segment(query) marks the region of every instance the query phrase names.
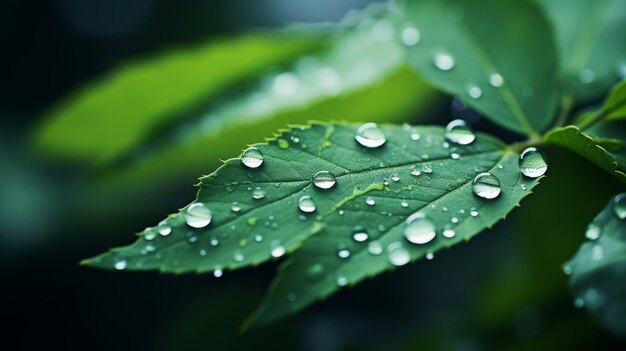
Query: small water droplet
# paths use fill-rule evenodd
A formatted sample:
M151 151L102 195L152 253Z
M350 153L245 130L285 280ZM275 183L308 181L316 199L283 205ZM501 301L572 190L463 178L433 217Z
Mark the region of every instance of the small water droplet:
M209 243L210 243L211 246L215 247L219 245L219 240L216 238L211 238Z
M372 197L367 197L365 203L366 201L366 204L370 206L374 206L376 202L375 201Z
M258 168L263 164L264 158L263 154L260 150L255 147L249 147L242 153L241 161L243 165L249 168Z
M338 276L336 281L337 285L342 287L347 285L348 284L348 280L347 277L341 275L339 276Z
M547 170L547 166L546 159L545 155L539 150L533 147L529 147L522 152L519 157L519 167L522 174L527 177L532 178L536 178L541 176L545 174Z
M307 195L304 195L299 199L298 206L301 211L306 213L310 213L315 211L316 209L315 203L311 197Z
M353 229L352 238L357 242L362 242L366 241L369 237L368 233L367 232L363 227L359 226L358 226Z
M286 140L281 138L277 140L277 145L278 143L279 148L284 149L290 148L289 147L289 142Z
M442 231L442 235L447 238L453 238L456 234L456 232L452 229L447 228Z
M485 172L477 175L474 179L472 185L473 193L482 198L489 199L493 199L499 196L501 192L500 183L499 179L490 173Z
M368 148L376 148L382 146L386 142L386 138L384 133L382 129L375 123L365 123L359 127L355 135L355 139L359 144Z
M432 253L427 253L425 257L428 260L433 260L434 258L434 254Z
M373 241L368 244L368 252L373 255L379 255L382 253L383 249L382 245L377 241Z
M207 254L207 250L205 249L200 249L199 251L199 255L202 256L206 256Z
M423 167L422 171L425 173L429 174L433 172L432 166L428 164L424 166Z
M567 275L571 275L573 272L573 270L571 266L569 265L564 265L562 269L564 274Z
M416 177L420 175L422 173L418 170L414 169L410 172L411 175Z
M241 209L241 207L238 202L233 202L231 206L231 211L234 212L239 212Z
M592 83L595 79L595 75L594 72L588 69L584 69L580 71L579 76L580 81L584 84L588 84Z
M395 173L391 176L391 180L395 182L396 182L400 181L400 177L399 176L397 173Z
M459 219L456 217L452 217L451 219L451 223L455 224L459 222Z
M425 244L431 241L435 238L436 234L435 225L424 213L420 212L415 212L410 216L406 219L405 223L404 234L405 238L410 242L414 244Z
M122 270L126 269L127 265L127 260L122 258L119 258L115 260L114 264L114 268L117 270Z
M245 257L242 251L238 250L236 250L233 255L233 258L235 262L240 262L244 261Z
M494 73L489 76L489 83L494 87L500 87L503 85L504 81L504 80L503 76L497 73Z
M144 230L143 238L148 241L150 241L154 239L156 237L157 233L150 227L149 227Z
M275 240L270 244L271 250L271 256L275 258L277 258L283 256L286 252L285 248L280 244L280 241L276 240Z
M410 139L414 141L416 141L420 140L421 137L419 133L415 132L412 132L410 135Z
M351 253L347 247L343 245L341 245L337 247L337 254L339 258L345 259L349 257Z
M262 199L266 196L266 192L263 188L259 187L255 187L255 188L252 193L252 198L256 200L258 200Z
M466 145L470 144L475 141L476 137L465 121L460 119L456 119L448 123L446 127L445 135L446 139L453 143L461 145Z
M335 177L331 172L327 171L319 171L314 175L313 179L313 183L317 188L322 189L329 189L333 187L336 183L336 181Z
M470 215L473 217L475 217L479 215L478 211L474 209L470 210Z
M595 240L599 238L601 233L601 228L593 223L589 225L586 230L585 235L589 240Z
M340 216L344 215L345 211L341 209L338 211L338 213Z
M469 85L467 92L470 98L475 99L477 99L481 97L482 95L482 89L479 87L475 85L471 85L470 87Z
M409 46L414 46L419 43L421 37L419 32L415 27L411 26L407 26L402 30L401 35L401 39L404 45Z
M212 214L208 207L207 207L202 203L197 202L192 204L186 209L185 220L188 226L195 228L203 228L207 226L211 222L212 218Z
M614 213L615 213L617 217L623 220L626 219L626 193L622 193L615 196L613 206Z
M460 158L460 154L454 152L450 154L451 159L456 160L458 160Z
M391 264L395 266L402 266L410 262L410 255L409 253L400 242L392 242L387 246L388 259Z
M169 235L172 231L172 230L171 226L168 225L167 220L163 220L158 224L157 229L158 231L161 236L165 236Z
M223 271L220 269L215 269L213 273L214 277L218 278L222 276L223 275Z
M451 55L443 53L437 53L434 58L434 66L440 70L445 71L451 70L455 66L455 62L454 58Z
M401 206L401 207L406 208L407 208L409 204L408 203L408 202L404 200L400 202Z

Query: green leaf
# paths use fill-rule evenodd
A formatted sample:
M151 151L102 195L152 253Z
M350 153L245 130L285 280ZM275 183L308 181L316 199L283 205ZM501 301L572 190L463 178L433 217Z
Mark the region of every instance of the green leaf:
M567 126L560 128L554 129L547 134L545 138L547 142L559 145L567 148L577 153L591 161L622 181L626 183L626 163L623 158L616 154L607 150L606 147L615 147L615 140L601 139L597 141L591 136L581 131L577 126Z
M594 219L587 229L586 234L588 241L583 244L575 255L564 267L564 271L570 275L569 280L572 292L576 299L575 304L579 307L585 306L593 312L595 316L605 328L622 337L626 337L626 285L626 269L626 219L626 192L614 197L609 203Z
M203 272L255 265L301 248L284 267L260 321L268 321L302 308L315 300L338 290L337 279L343 274L352 285L364 278L392 268L385 250L394 242L408 250L412 260L467 239L501 219L528 194L537 181L521 177L517 165L518 155L490 136L479 133L475 142L465 146L447 145L442 127L418 127L385 125L386 144L377 148L367 148L354 141L358 125L318 123L308 127L295 127L262 144L254 145L265 155L262 166L255 169L245 167L240 159L231 159L211 175L201 178L197 201L207 205L212 214L211 223L204 228L195 229L186 224L188 207L168 218L166 224L149 229L132 245L116 249L85 262L98 267L138 270L159 270L163 272ZM410 245L402 236L405 218L416 211L424 212L436 227L439 236L427 245ZM500 179L502 192L495 200L482 199L473 194L471 182L478 173L490 171ZM318 171L330 171L336 178L336 185L329 189L318 189L311 182ZM299 209L299 200L309 195L315 204L315 211L310 214ZM352 238L356 226L362 226L368 235L367 242L355 242ZM368 243L376 240L385 252L381 255L367 254ZM344 245L352 254L348 260L337 257L338 245ZM454 238L442 237L444 228L456 231ZM310 266L321 263L321 272ZM167 235L158 234L164 228ZM376 202L372 206L369 197Z
M624 80L614 86L609 96L603 105L602 110L604 111L606 120L617 120L626 119L626 80Z
M409 59L415 69L429 82L445 91L459 96L463 101L486 115L489 119L503 127L524 134L533 135L550 125L558 100L558 70L555 45L550 34L551 29L539 10L531 4L523 1L505 2L493 0L463 1L459 0L408 1L406 19L408 25L414 25L420 33L420 39L416 45L408 47ZM443 69L437 69L437 60ZM445 57L452 57L453 63Z
M37 148L47 154L83 161L89 164L99 164L119 157L168 124L185 117L187 111L215 97L226 88L241 81L250 75L259 74L271 66L278 65L292 60L326 44L325 40L266 33L262 35L249 35L230 40L222 40L193 49L178 51L126 65L112 72L107 76L83 88L49 111L36 131L34 138Z
M622 0L536 0L544 9L553 23L558 44L562 70L564 77L564 87L567 93L572 95L581 102L589 101L603 96L610 87L619 79L624 77L626 68L626 42L623 37L626 32L626 3Z

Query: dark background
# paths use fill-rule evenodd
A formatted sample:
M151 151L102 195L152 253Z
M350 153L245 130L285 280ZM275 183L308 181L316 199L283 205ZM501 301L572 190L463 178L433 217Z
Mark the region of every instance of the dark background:
M0 6L0 65L3 69L0 96L0 253L1 274L0 308L3 318L1 349L145 349L149 350L216 349L387 350L391 349L468 350L576 350L615 350L625 347L598 327L586 311L574 309L560 265L572 255L582 240L585 226L620 187L614 179L577 157L549 148L550 174L533 195L505 221L468 243L438 254L435 260L420 262L350 288L281 323L240 335L237 326L260 301L275 270L275 263L229 274L219 279L207 276L102 271L78 266L78 262L109 247L130 243L131 234L160 219L162 214L188 202L195 194L191 178L187 184L176 184L176 194L163 199L163 206L141 216L124 216L123 212L105 213L106 222L83 218L65 196L83 175L71 168L40 161L28 148L29 131L47 108L61 98L128 60L154 55L173 48L186 47L261 27L282 27L293 22L337 21L351 8L364 8L369 0L332 1L290 0L185 1L119 0L29 2L6 0ZM450 99L435 107L443 122L449 118ZM485 130L496 129L480 121L477 128Z

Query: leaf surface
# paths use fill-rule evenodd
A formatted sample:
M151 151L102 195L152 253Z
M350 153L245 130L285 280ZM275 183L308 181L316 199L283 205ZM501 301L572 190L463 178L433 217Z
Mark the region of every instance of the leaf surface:
M622 337L626 337L626 293L626 264L626 212L621 212L622 217L618 216L616 207L619 198L626 197L626 192L614 197L609 203L594 219L587 229L586 233L588 240L583 244L575 255L564 267L565 272L570 274L569 281L572 292L575 297L575 304L579 307L585 306L593 312L595 316L605 328ZM621 211L626 211L623 200Z
M554 25L558 45L565 90L581 102L589 101L603 96L614 83L626 75L626 42L623 36L626 31L626 2L619 0L536 0L544 9Z
M595 138L588 134L581 131L577 126L567 126L565 127L557 128L549 132L545 137L547 141L567 148L575 152L591 161L622 181L626 183L626 163L623 157L611 150L618 150L623 147L618 140L614 139Z
M505 128L524 134L532 135L546 128L551 122L558 101L558 69L555 44L552 39L550 27L540 11L531 3L522 1L508 2L493 0L463 1L458 0L434 1L407 1L406 26L414 26L420 33L418 43L407 48L410 62L417 71L433 85L458 96L467 104L485 114L487 118Z

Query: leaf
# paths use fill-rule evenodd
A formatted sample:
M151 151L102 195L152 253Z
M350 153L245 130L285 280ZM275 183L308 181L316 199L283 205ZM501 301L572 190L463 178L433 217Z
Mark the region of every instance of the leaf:
M626 183L626 163L623 158L611 152L607 151L607 139L601 140L605 146L599 144L594 138L582 131L577 126L568 126L557 128L549 132L545 138L547 142L559 145L567 148L575 152L591 161L622 181ZM614 146L614 141L609 144L610 148Z
M615 85L611 91L610 95L604 103L602 109L604 111L606 120L620 120L626 118L626 80L624 80L619 83Z
M224 40L188 50L174 52L126 65L73 94L70 98L51 109L35 133L34 140L38 149L48 154L84 161L89 164L99 164L116 158L133 148L164 125L184 117L186 111L214 97L227 87L240 82L247 77L265 71L268 66L277 65L293 59L327 43L323 40L266 33L262 35L249 35L230 40Z
M444 131L441 127L384 126L387 143L378 148L365 148L355 141L356 124L318 124L307 127L294 127L266 143L254 145L265 155L263 165L255 169L244 167L240 159L231 159L211 175L201 178L197 201L207 205L212 214L210 225L196 230L186 224L188 207L168 217L167 222L146 230L134 244L114 250L84 262L98 267L183 273L233 269L254 265L296 250L305 242L303 250L283 271L291 283L292 273L310 267L302 265L319 259L324 267L319 280L311 285L304 285L308 274L298 275L303 281L294 281L287 287L279 284L275 291L291 288L298 296L295 303L288 304L283 294L273 295L268 313L274 318L304 306L338 289L336 282L339 274L345 274L352 285L365 277L391 268L386 255L367 255L367 243L356 243L351 238L354 226L364 226L370 241L376 239L384 248L397 241L407 249L413 259L466 239L505 216L537 182L521 177L517 165L518 155L506 149L501 142L487 135L478 134L476 142L465 146L445 146ZM411 246L402 239L402 226L407 216L419 210L428 215L440 233L432 244ZM471 189L471 181L479 173L489 171L501 179L502 195L491 201L475 197ZM310 182L318 171L330 171L336 178L336 185L329 189L319 189ZM310 196L315 204L315 211L307 214L298 208L302 196ZM351 260L337 258L337 247L340 243L352 251ZM457 231L455 238L443 238L441 232L445 228ZM377 202L370 207L364 200L370 196Z
M593 312L595 316L605 328L622 337L626 337L626 293L626 268L626 222L623 218L626 214L624 199L626 192L614 197L609 203L594 219L587 229L586 235L589 239L583 244L575 255L564 267L564 271L570 274L569 281L572 292L576 299L575 305L579 307L585 306ZM618 202L621 198L621 219L617 214Z
M619 79L624 77L626 68L626 42L622 36L626 31L626 3L622 0L536 0L544 9L553 23L558 44L562 70L564 77L564 87L567 93L572 95L581 102L586 102L603 96L610 87Z
M457 0L408 1L406 20L408 25L414 25L420 33L418 44L407 47L409 60L413 66L427 81L447 92L457 95L466 103L484 114L491 120L501 126L520 133L535 135L549 125L554 114L558 98L558 70L555 44L549 34L551 29L539 10L529 3L524 1L508 2L493 0L465 1ZM437 68L437 60L439 64L442 69Z

